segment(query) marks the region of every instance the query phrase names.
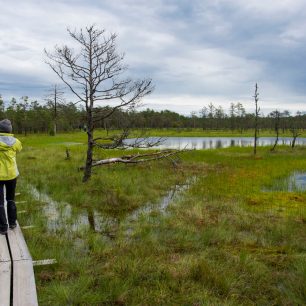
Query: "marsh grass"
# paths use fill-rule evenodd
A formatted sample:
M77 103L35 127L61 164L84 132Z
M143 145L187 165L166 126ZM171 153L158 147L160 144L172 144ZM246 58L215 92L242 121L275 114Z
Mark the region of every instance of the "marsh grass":
M92 180L87 184L81 183L82 174L76 170L84 161L85 147L81 145L69 146L72 160L65 160L65 145L47 144L49 140L41 136L34 139L28 139L18 161L22 175L19 181L20 199L29 202L19 204L18 210L27 210L26 214L19 214L19 224L37 226L24 231L33 259L57 258L58 263L51 266L34 267L40 305L304 305L306 298L306 191L262 191L267 188L272 188L277 180L290 176L294 171L306 171L306 149L301 147L292 150L286 147L279 147L276 153L270 153L269 148L259 148L257 158L252 157L251 148L232 148L217 150L195 151L184 154L182 162L176 170L168 162L154 163L130 167L119 165L95 169ZM169 206L166 214L158 210L141 215L132 223L133 231L126 236L125 218L148 202L156 203L176 184L183 184L191 176L197 177L193 185ZM29 183L57 201L69 203L73 210L67 225L50 231L44 209L47 203L33 199L28 188ZM116 226L116 235L112 240L86 226L74 227L74 218L87 212L89 207L104 215L119 220ZM78 135L59 136L62 142L81 142ZM95 157L118 156L122 151L101 152L97 150Z

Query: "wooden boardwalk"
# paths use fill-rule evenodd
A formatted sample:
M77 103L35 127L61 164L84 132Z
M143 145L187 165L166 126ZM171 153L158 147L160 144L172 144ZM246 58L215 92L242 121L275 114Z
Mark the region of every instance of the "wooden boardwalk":
M32 258L29 252L21 230L19 225L13 230L8 230L8 235L0 235L0 306L38 306Z

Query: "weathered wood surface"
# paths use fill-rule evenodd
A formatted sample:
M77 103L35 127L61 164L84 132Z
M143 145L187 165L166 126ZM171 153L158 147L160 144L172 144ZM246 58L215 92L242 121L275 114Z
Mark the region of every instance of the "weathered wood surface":
M11 285L10 287L11 279L11 260L7 243L6 236L2 235L0 235L0 297L0 301L2 306L9 306L10 304L10 291Z
M18 224L14 230L8 230L8 240L10 245L13 262L13 306L38 306L35 281L32 260L31 256L29 252L25 240Z
M13 277L13 306L38 306L36 288L33 268L32 261L28 260L22 260L18 261L14 261L13 266L14 264Z
M33 266L33 262L20 227L17 221L17 227L13 230L8 230L7 239L5 235L0 235L0 306L7 306L11 305L10 296L12 290L13 290L12 297L13 306L38 306L37 296ZM11 279L13 279L13 283L11 283ZM11 255L9 249L10 247Z
M10 262L11 260L8 247L7 245L6 236L4 235L0 235L0 262Z
M17 227L13 230L9 230L8 233L8 238L10 246L12 257L14 261L24 260L28 260L32 261L32 259L27 247L25 240L22 233L19 225L17 221Z

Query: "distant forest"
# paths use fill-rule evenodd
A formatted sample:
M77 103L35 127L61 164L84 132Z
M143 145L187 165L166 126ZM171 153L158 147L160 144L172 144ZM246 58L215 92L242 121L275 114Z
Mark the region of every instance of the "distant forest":
M117 110L111 117L104 120L95 120L95 127L108 130L117 129L135 128L139 129L148 128L200 128L204 130L236 130L243 131L254 127L254 114L246 112L244 106L240 103L231 103L227 111L220 106L217 107L211 103L197 112L192 112L188 117L169 110L157 111L150 109L139 111L133 110ZM22 134L33 133L47 133L54 134L54 125L56 124L56 131L60 132L78 130L86 130L86 113L84 109L79 107L73 103L56 103L50 99L43 103L36 101L30 101L26 95L18 101L13 97L6 107L3 100L0 95L0 119L7 118L11 120L14 128L14 133ZM261 115L259 119L259 125L261 129L268 129L275 130L276 126L280 131L291 130L302 130L306 129L306 113L298 112L292 114L288 111L280 112L276 110L266 115ZM95 109L100 115L103 111L107 112L109 109L105 107Z

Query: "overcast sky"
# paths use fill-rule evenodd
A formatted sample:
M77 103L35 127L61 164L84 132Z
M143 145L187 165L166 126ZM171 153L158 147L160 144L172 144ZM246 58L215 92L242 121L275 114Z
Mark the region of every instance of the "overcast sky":
M33 99L42 99L47 88L53 83L60 82L44 61L43 49L53 50L54 45L71 44L66 28L79 28L92 24L118 34L118 49L126 54L125 61L129 65L131 75L138 78L149 77L153 79L155 90L151 96L145 99L145 107L157 109L169 109L186 114L199 110L210 102L228 109L231 102L242 102L249 111L253 109L254 84L258 81L261 107L267 112L275 108L306 111L306 0L300 0L161 0L110 0L106 1L56 0L51 1L21 0L8 1L0 0L1 7L0 28L0 93L6 101L26 95Z

